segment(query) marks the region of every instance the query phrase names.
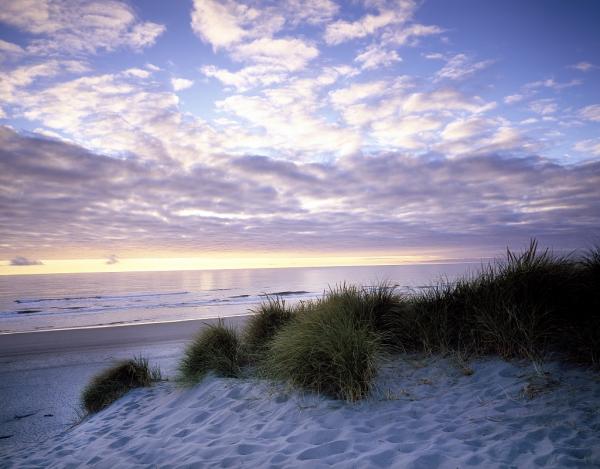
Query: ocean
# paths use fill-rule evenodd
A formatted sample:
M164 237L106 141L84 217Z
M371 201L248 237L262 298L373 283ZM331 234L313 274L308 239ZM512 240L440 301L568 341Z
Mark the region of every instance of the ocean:
M397 286L400 291L416 291L438 281L451 281L478 268L480 264L423 264L415 265L256 269L151 272L95 273L9 276L0 276L0 333L55 329L87 327L222 317L244 314L264 300L267 295L279 295L291 304L320 296L328 288L344 283L368 286L385 281Z

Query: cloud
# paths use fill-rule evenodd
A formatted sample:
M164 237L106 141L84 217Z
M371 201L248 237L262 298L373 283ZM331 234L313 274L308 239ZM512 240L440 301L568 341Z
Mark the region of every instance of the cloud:
M179 91L187 89L193 86L194 82L195 81L183 78L172 78L171 81L172 86L175 91Z
M548 88L553 90L558 91L568 88L581 85L583 81L576 79L571 80L568 82L560 83L551 78L550 79L542 80L529 83L526 84L522 87L525 89Z
M321 24L329 21L339 12L339 5L331 0L285 0L280 2L285 12L286 19L292 23L297 24L305 22L312 25Z
M507 239L524 241L533 235L556 246L571 246L570 242L594 235L600 225L600 162L563 166L537 156L513 157L490 152L453 159L434 155L417 158L398 152L379 152L366 155L352 154L334 163L301 163L254 155L222 156L222 165L198 164L188 169L107 157L67 143L17 134L10 129L0 128L0 204L8 208L0 213L1 256L17 257L11 245L34 252L36 256L52 255L60 245L62 254L77 257L84 245L87 255L102 256L115 249L123 256L139 254L141 248L171 255L229 250L296 250L316 246L323 251L374 250L393 253L396 249L458 246L505 245ZM413 118L398 122L408 141L426 124ZM514 132L507 127L491 134L489 144L514 138Z
M284 38L280 39L266 38L260 38L248 43L241 44L232 51L232 57L236 60L243 62L252 62L260 64L272 65L278 67L284 67L291 71L299 70L305 67L308 62L318 56L319 50L315 47L302 40L294 38Z
M215 141L216 135L198 119L190 118L183 121L178 107L179 97L169 89L159 87L144 74L134 73L130 69L121 73L90 76L67 80L42 88L11 90L10 96L14 113L40 123L49 130L64 133L74 141L85 144L89 148L101 148L105 152L115 155L148 159L176 159L182 161L198 158L198 154L210 154L211 147L218 151L220 145ZM229 138L224 134L223 139Z
M364 37L372 34L379 29L383 27L397 22L401 22L406 19L390 9L386 11L382 11L375 15L368 14L356 21L350 22L339 20L328 25L324 37L325 41L332 46L350 40Z
M458 119L448 124L440 135L446 140L463 140L480 134L491 127L491 123L490 120L479 117L474 117L466 119Z
M580 141L575 144L573 148L577 151L590 154L596 156L600 156L600 139L597 138L593 139L589 139Z
M388 145L394 147L413 150L427 147L426 141L431 132L438 129L443 125L440 120L429 117L409 115L405 117L393 117L373 122L372 127L372 136L384 145Z
M258 86L267 86L282 83L288 78L288 69L285 67L278 67L271 65L256 65L248 66L234 72L211 65L206 65L199 70L206 76L215 78L227 86L232 86L242 92Z
M217 49L220 47L226 47L239 42L249 33L241 26L245 23L249 23L252 19L256 17L256 11L245 6L232 1L227 1L221 2L209 0L196 0L194 4L192 15L191 25L194 32L202 39L211 44Z
M417 45L419 38L428 36L437 35L443 33L444 29L434 25L412 24L408 26L401 25L397 27L389 29L382 34L382 39L385 44L398 46L410 43L410 45Z
M132 8L126 3L114 0L81 2L74 0L0 0L0 21L36 36L26 47L27 53L44 56L56 53L83 53L94 54L100 51L110 51L123 47L139 50L152 45L165 30L165 26L150 22L142 22L138 20Z
M22 56L26 53L24 49L20 46L16 44L0 39L0 62L8 59L12 59L17 58Z
M540 99L529 103L529 108L534 112L543 116L545 116L556 113L558 109L558 106L554 99L548 98Z
M515 103L520 102L524 99L525 99L525 96L521 94L515 94L504 97L504 101L505 103L510 105Z
M42 265L44 264L40 260L30 259L22 256L18 256L11 259L10 264L12 266L27 266L38 265Z
M449 88L442 88L429 93L421 92L413 93L407 96L406 101L401 105L405 110L409 112L440 111L467 111L473 113L482 113L494 108L496 104L495 102L486 102L481 98L477 96L471 97L466 97L456 90Z
M329 93L331 101L335 106L342 107L373 97L381 96L388 86L387 82L383 80L375 81L361 83L355 83L345 88L337 89Z
M472 75L478 71L483 70L495 62L492 60L487 60L476 62L465 54L458 54L446 59L446 63L436 74L436 82L444 79L455 80L461 80Z
M283 71L297 71L305 68L308 63L319 55L319 49L311 42L297 37L273 37L288 23L293 27L303 19L308 21L309 17L304 14L312 10L321 11L314 2L307 4L307 10L295 16L290 16L302 6L297 2L291 1L262 5L250 6L230 0L219 2L212 0L195 0L192 15L192 29L200 39L212 45L215 51L225 50L232 60L249 64L250 68L245 71L231 72L212 65L202 66L202 72L242 89L247 89L251 82L258 83L262 82L260 75L275 75ZM259 74L251 73L257 71L256 66L273 69ZM323 11L330 11L327 5Z
M296 155L297 157L318 159L320 154L348 154L356 151L360 144L360 136L353 131L328 122L312 111L315 98L310 89L288 87L271 90L262 96L233 95L217 102L217 109L236 117L251 125L256 139L255 143L246 138L239 144L256 145L257 150L269 151L273 148L277 148L280 155Z
M596 122L600 122L600 104L593 104L595 105L590 105L580 109L578 113L581 118L587 120Z
M599 67L588 62L583 61L573 65L568 66L571 68L578 70L582 72L586 72L590 71Z
M110 254L112 255L109 255L107 261L104 263L108 265L113 265L118 263L119 261L118 257L114 254Z
M214 50L229 49L241 42L259 38L268 38L283 27L285 20L283 15L271 9L265 8L256 8L231 0L194 0L191 18L191 26L194 33L204 41L212 45Z
M354 61L361 63L361 69L365 70L379 68L383 66L389 66L396 62L400 62L402 60L394 50L387 50L375 45L371 45L360 52L360 54L355 57Z

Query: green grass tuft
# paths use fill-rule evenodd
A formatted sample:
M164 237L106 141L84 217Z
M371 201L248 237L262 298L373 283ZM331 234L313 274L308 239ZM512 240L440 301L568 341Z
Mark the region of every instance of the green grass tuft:
M130 390L136 388L150 386L153 381L157 381L161 379L160 371L158 368L150 369L147 359L140 357L134 357L136 358L125 361L119 363L95 376L83 391L81 399L83 408L89 413L96 413L103 409L124 395Z
M266 301L259 305L256 309L251 311L254 314L249 318L244 330L243 340L249 354L253 361L258 359L263 355L276 332L289 322L293 317L293 310L285 305L285 301L279 297L267 297Z
M518 253L507 250L506 259L484 267L476 274L451 283L439 284L407 299L386 316L386 327L397 349L408 351L444 352L460 351L469 355L495 354L507 358L517 357L538 360L548 352L558 352L575 361L598 364L600 356L600 299L599 250L591 252L581 263L570 258L556 256L547 250L539 252L534 239L525 251Z
M199 382L209 370L222 377L236 377L240 375L242 367L246 361L241 342L236 330L230 327L225 326L221 319L216 325L208 325L203 328L186 350L179 367L180 372L184 380L190 382Z
M380 349L380 339L367 322L360 320L359 315L352 314L352 308L359 308L361 314L363 306L355 301L354 290L349 290L345 287L346 291L337 290L320 300L304 303L302 313L298 315L275 335L266 354L262 367L267 376L285 381L302 388L322 393L332 397L353 401L363 398L368 394L376 374L378 353Z

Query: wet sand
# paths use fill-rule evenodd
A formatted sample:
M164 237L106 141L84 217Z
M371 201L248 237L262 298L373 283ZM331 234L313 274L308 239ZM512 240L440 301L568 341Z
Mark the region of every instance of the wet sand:
M146 356L153 364L158 364L166 377L173 378L185 346L196 333L207 324L215 323L217 319L198 320L74 329L7 334L0 334L0 447L0 453L10 452L32 443L43 441L68 429L78 418L79 397L82 390L92 376L116 361L138 355ZM247 316L224 318L225 323L238 327L244 323Z

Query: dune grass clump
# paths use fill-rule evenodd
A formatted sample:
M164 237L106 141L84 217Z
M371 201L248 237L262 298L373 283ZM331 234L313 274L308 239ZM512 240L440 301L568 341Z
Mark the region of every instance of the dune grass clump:
M396 290L394 286L387 282L383 282L374 286L358 286L343 284L337 286L329 289L324 296L323 303L329 309L335 309L340 310L351 316L357 321L379 332L384 332L387 328L387 323L386 319L388 315L402 304L403 298Z
M277 333L271 342L262 365L265 375L288 382L295 386L314 391L336 398L355 401L368 395L377 370L377 360L380 349L380 338L366 322L359 320L351 308L357 306L353 294L341 295L339 289L336 293L331 293L322 299L303 304L303 311Z
M255 309L250 311L254 314L249 318L245 327L243 336L244 344L251 359L255 361L263 355L269 343L279 329L291 321L294 313L292 309L286 306L285 301L279 297L267 297L267 299Z
M210 371L221 377L236 377L240 375L242 367L246 361L238 333L235 329L224 325L223 321L219 320L217 324L209 325L202 329L185 351L184 356L178 368L185 382L196 382L200 380Z
M397 348L406 351L425 351L431 353L453 351L460 351L469 355L497 354L505 358L519 357L537 359L550 351L559 352L577 361L596 363L599 357L600 327L599 291L600 277L597 272L600 256L597 250L591 253L581 262L565 257L557 257L547 250L541 252L537 251L537 243L533 240L528 249L521 253L507 252L506 260L483 267L477 274L449 283L440 283L408 299L392 310L386 317L386 326Z
M148 360L142 357L134 357L136 358L121 362L93 377L91 381L83 391L81 399L84 409L89 413L96 413L103 409L127 393L131 389L150 386L152 382L160 380L161 376L159 368L150 369Z

